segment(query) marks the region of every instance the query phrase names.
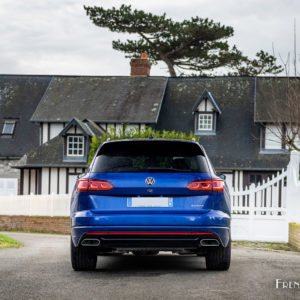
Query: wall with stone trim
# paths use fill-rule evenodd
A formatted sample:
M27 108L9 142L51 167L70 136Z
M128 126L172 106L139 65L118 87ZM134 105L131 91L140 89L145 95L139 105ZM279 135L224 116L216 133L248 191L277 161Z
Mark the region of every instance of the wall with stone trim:
M70 217L59 217L37 216L12 216L0 215L0 230L19 230L33 232L48 232L55 233L70 234Z

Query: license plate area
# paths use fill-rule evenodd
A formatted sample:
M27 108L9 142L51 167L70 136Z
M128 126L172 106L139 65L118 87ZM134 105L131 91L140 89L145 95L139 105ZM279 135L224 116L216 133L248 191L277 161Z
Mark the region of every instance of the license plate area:
M128 197L127 200L127 207L173 207L173 198L167 197Z

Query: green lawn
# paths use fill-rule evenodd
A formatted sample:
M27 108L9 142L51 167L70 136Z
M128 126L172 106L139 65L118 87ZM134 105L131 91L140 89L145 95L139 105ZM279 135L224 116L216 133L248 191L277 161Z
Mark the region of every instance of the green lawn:
M0 248L17 247L19 247L23 244L20 242L16 241L13 239L4 235L0 234Z

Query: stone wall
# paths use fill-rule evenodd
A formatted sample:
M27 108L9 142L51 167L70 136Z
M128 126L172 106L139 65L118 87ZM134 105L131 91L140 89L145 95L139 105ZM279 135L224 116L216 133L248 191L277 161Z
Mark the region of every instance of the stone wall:
M290 223L289 226L289 243L294 246L300 250L300 224L292 223Z
M0 230L19 230L31 232L48 232L55 233L70 234L70 217L60 217L38 216L12 216L0 215Z
M20 178L20 173L19 169L11 168L11 165L17 162L17 160L0 159L0 178Z

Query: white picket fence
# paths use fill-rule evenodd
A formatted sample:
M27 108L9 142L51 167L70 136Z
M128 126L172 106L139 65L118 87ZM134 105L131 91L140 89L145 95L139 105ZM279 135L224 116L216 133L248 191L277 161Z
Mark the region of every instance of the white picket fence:
M236 189L231 191L232 217L232 239L237 240L275 241L288 241L288 225L286 211L286 207L287 171L282 170L282 172L278 173L267 180L256 186L253 184L243 190L238 190Z
M288 223L293 222L300 223L300 191L299 170L300 156L298 152L292 152L287 170L283 170L267 180L256 186L252 185L244 190L231 190L232 218L231 224L232 232L232 240L238 240L271 241L277 241L288 242ZM70 216L70 201L71 195L65 194L53 195L33 195L11 196L0 196L0 215L22 215L53 216Z
M288 222L300 222L300 193L299 170L299 152L291 152L290 161L287 170L283 170L257 186L253 184L243 190L239 190L235 189L231 190L232 218L232 238L235 240L275 241L288 242Z
M274 175L256 186L253 184L243 190L234 189L231 191L232 207L232 214L255 215L259 215L282 216L286 214L286 193L287 171L282 170L282 173L278 172L276 176Z

